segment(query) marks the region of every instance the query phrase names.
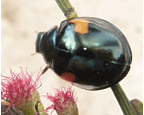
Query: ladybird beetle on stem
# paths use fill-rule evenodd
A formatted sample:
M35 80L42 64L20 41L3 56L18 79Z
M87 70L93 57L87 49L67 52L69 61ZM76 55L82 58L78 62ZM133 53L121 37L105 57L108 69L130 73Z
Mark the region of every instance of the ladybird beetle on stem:
M43 56L45 61L48 65L44 72L48 69L48 67L53 69L55 73L59 75L62 78L72 82L77 86L84 89L89 90L97 90L106 88L111 86L119 82L125 77L129 70L132 59L132 55L130 47L128 42L122 32L116 27L112 24L104 20L98 18L88 17L78 17L78 18L67 20L61 22L60 27L55 26L47 32L40 32L37 37L36 44L36 52L41 53Z

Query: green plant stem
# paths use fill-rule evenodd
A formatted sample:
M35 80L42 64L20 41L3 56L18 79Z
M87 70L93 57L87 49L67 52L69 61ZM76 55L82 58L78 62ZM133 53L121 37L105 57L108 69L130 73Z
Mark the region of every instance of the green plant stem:
M68 20L69 19L70 19L78 17L78 16L74 9L69 1L70 0L56 0L57 3L62 11Z
M136 114L128 99L120 85L121 84L117 84L111 87L111 88L120 106L124 114L125 115L136 115Z

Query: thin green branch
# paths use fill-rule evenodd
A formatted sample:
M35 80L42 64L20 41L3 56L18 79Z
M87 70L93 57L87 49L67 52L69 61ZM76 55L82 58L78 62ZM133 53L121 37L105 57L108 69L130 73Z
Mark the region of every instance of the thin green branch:
M62 11L68 20L69 19L70 19L78 17L78 16L74 9L69 1L70 0L56 0L57 3Z
M125 115L136 115L136 114L128 99L123 90L119 84L117 84L111 87L111 88L120 106L124 114Z

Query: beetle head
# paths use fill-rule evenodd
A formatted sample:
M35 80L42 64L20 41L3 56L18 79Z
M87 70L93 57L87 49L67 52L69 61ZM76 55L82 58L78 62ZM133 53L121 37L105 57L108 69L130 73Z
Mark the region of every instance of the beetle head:
M55 41L57 33L58 28L59 27L55 26L53 28L46 32L39 32L37 36L36 45L36 52L41 53L43 56L46 62L46 63L50 63L51 62L53 49L55 48Z

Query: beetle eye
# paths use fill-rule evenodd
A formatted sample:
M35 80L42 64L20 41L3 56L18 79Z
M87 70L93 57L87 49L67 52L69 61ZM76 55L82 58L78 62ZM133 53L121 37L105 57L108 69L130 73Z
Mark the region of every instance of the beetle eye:
M40 46L42 38L45 33L46 32L39 32L37 36L36 45L36 52L40 53L41 51L41 47Z

